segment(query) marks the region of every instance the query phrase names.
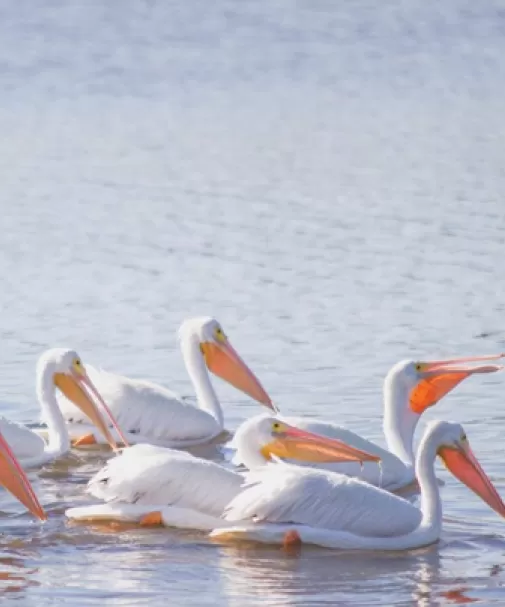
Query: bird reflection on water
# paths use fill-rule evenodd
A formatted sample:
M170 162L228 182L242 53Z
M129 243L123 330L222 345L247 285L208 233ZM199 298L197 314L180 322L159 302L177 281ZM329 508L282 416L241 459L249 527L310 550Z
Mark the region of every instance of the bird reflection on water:
M303 550L302 554L280 557L279 550L258 550L251 546L233 547L226 546L220 553L220 563L223 569L223 582L231 605L250 605L297 605L312 604L349 604L353 601L366 603L366 594L380 592L382 596L390 598L400 578L406 584L415 606L429 606L436 595L435 586L439 580L440 566L440 557L436 547L431 547L408 554L359 554L355 552L336 552L312 549Z
M35 587L40 585L36 578L38 571L38 567L33 567L27 566L24 556L21 554L17 555L11 551L11 554L4 552L0 558L0 595L2 602L11 594L22 593L30 587Z

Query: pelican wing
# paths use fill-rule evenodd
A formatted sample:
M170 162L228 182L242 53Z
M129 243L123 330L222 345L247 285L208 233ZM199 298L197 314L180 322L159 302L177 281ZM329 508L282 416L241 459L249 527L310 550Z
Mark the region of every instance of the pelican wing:
M245 521L300 524L314 528L348 532L361 536L388 537L406 534L416 529L421 520L420 510L406 500L357 479L326 471L299 467L277 462L247 474L247 486L226 506L224 518L228 521Z
M151 438L169 443L173 446L178 446L178 441L184 442L181 446L210 440L219 434L221 429L212 415L194 406L172 391L149 381L128 378L86 365L86 369L90 378L105 400L124 432L129 436L143 437L147 441ZM89 420L67 399L58 393L58 400L66 421L71 424L89 424Z
M108 502L143 505L174 506L191 509L215 516L220 516L225 506L239 491L244 480L242 476L213 462L195 457L187 453L145 444L139 444L123 450L121 454L109 460L103 468L89 481L88 492L95 497Z
M34 433L28 427L9 420L5 418L0 418L0 431L5 438L16 457L24 464L33 458L39 458L44 455L45 445L43 438Z

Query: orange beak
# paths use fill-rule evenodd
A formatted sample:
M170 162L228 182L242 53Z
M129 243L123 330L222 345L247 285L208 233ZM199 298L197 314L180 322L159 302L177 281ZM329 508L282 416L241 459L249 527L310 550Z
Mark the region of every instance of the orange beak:
M353 447L341 441L329 438L296 428L282 422L282 430L274 436L274 440L261 448L262 455L268 460L274 456L284 459L297 460L302 462L323 463L334 463L354 461L359 462L369 461L378 463L381 459L377 456Z
M421 414L429 407L434 405L457 386L460 382L471 375L479 373L492 373L500 370L504 367L497 365L490 365L472 366L462 364L467 363L490 360L496 360L504 356L500 355L462 358L443 361L434 361L423 364L423 368L419 373L421 379L410 394L410 408L416 413Z
M200 345L204 356L206 364L210 371L260 403L266 406L273 411L277 411L275 406L257 378L247 366L228 341L222 343L212 342L204 342Z
M502 500L493 484L483 470L468 444L465 444L459 448L449 447L443 447L439 449L438 453L451 473L467 486L501 516L505 518L505 505Z
M34 516L40 520L46 520L47 516L37 498L30 482L18 461L12 452L4 437L0 434L0 483L26 507Z
M96 404L88 393L88 391L96 398L107 414L112 424L116 429L125 446L129 446L121 430L112 413L106 404L98 391L89 378L85 373L78 373L72 370L71 374L60 373L56 373L54 377L54 383L68 399L72 401L92 422L104 436L113 450L117 452L118 446Z

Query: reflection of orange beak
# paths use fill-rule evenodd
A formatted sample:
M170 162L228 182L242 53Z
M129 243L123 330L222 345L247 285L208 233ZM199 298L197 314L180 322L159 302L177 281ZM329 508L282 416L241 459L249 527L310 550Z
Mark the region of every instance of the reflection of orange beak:
M479 464L469 445L467 444L463 447L459 448L447 447L443 447L439 449L438 453L451 473L480 497L494 510L503 517L505 517L505 506L496 489Z
M491 373L502 369L503 367L496 365L487 365L474 367L462 365L461 363L488 360L494 360L501 357L501 354L497 356L463 358L444 361L435 361L427 363L423 366L423 370L419 373L422 378L410 393L410 407L416 413L421 414L429 407L434 405L458 385L462 381L471 375L479 373Z
M270 460L272 455L284 459L298 460L302 462L323 463L333 463L353 461L366 462L364 461L380 462L380 457L353 447L339 440L332 439L290 426L283 423L283 428L272 442L262 447L261 452L265 459Z
M119 450L116 442L110 431L108 426L97 406L87 392L87 389L94 395L105 410L113 425L126 446L128 445L114 417L90 379L84 374L80 374L73 372L72 374L56 373L54 376L54 383L62 392L71 401L87 416L104 436L113 450Z
M4 437L0 433L0 483L11 493L36 517L41 520L46 520L47 516L39 502L32 487L30 482L18 461L12 452Z
M228 341L224 343L205 342L200 345L205 359L206 364L210 371L260 403L275 411L276 409L271 400L259 381L243 361Z

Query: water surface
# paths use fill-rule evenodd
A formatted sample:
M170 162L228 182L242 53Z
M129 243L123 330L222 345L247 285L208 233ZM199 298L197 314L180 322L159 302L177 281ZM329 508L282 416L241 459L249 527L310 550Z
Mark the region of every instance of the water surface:
M167 1L103 3L72 0L34 4L23 0L0 8L0 226L0 344L2 414L23 422L36 423L39 413L34 394L34 364L44 348L63 344L77 349L85 360L112 370L159 381L184 394L193 393L174 336L180 321L191 315L214 314L284 412L336 420L381 442L381 381L390 366L400 358L493 353L505 350L503 259L505 243L505 173L503 165L505 70L504 11L501 2L353 2L297 2ZM4 604L144 605L434 605L466 602L503 604L505 527L495 514L442 470L445 526L441 544L408 554L344 554L311 548L293 557L273 548L217 546L198 534L151 530L93 528L67 525L62 514L68 506L86 503L85 482L109 455L76 454L31 476L51 516L44 526L33 523L11 500L1 496L0 582ZM502 375L471 378L426 416L463 421L476 454L505 496L502 450L505 419ZM218 384L229 430L260 409L227 386Z

